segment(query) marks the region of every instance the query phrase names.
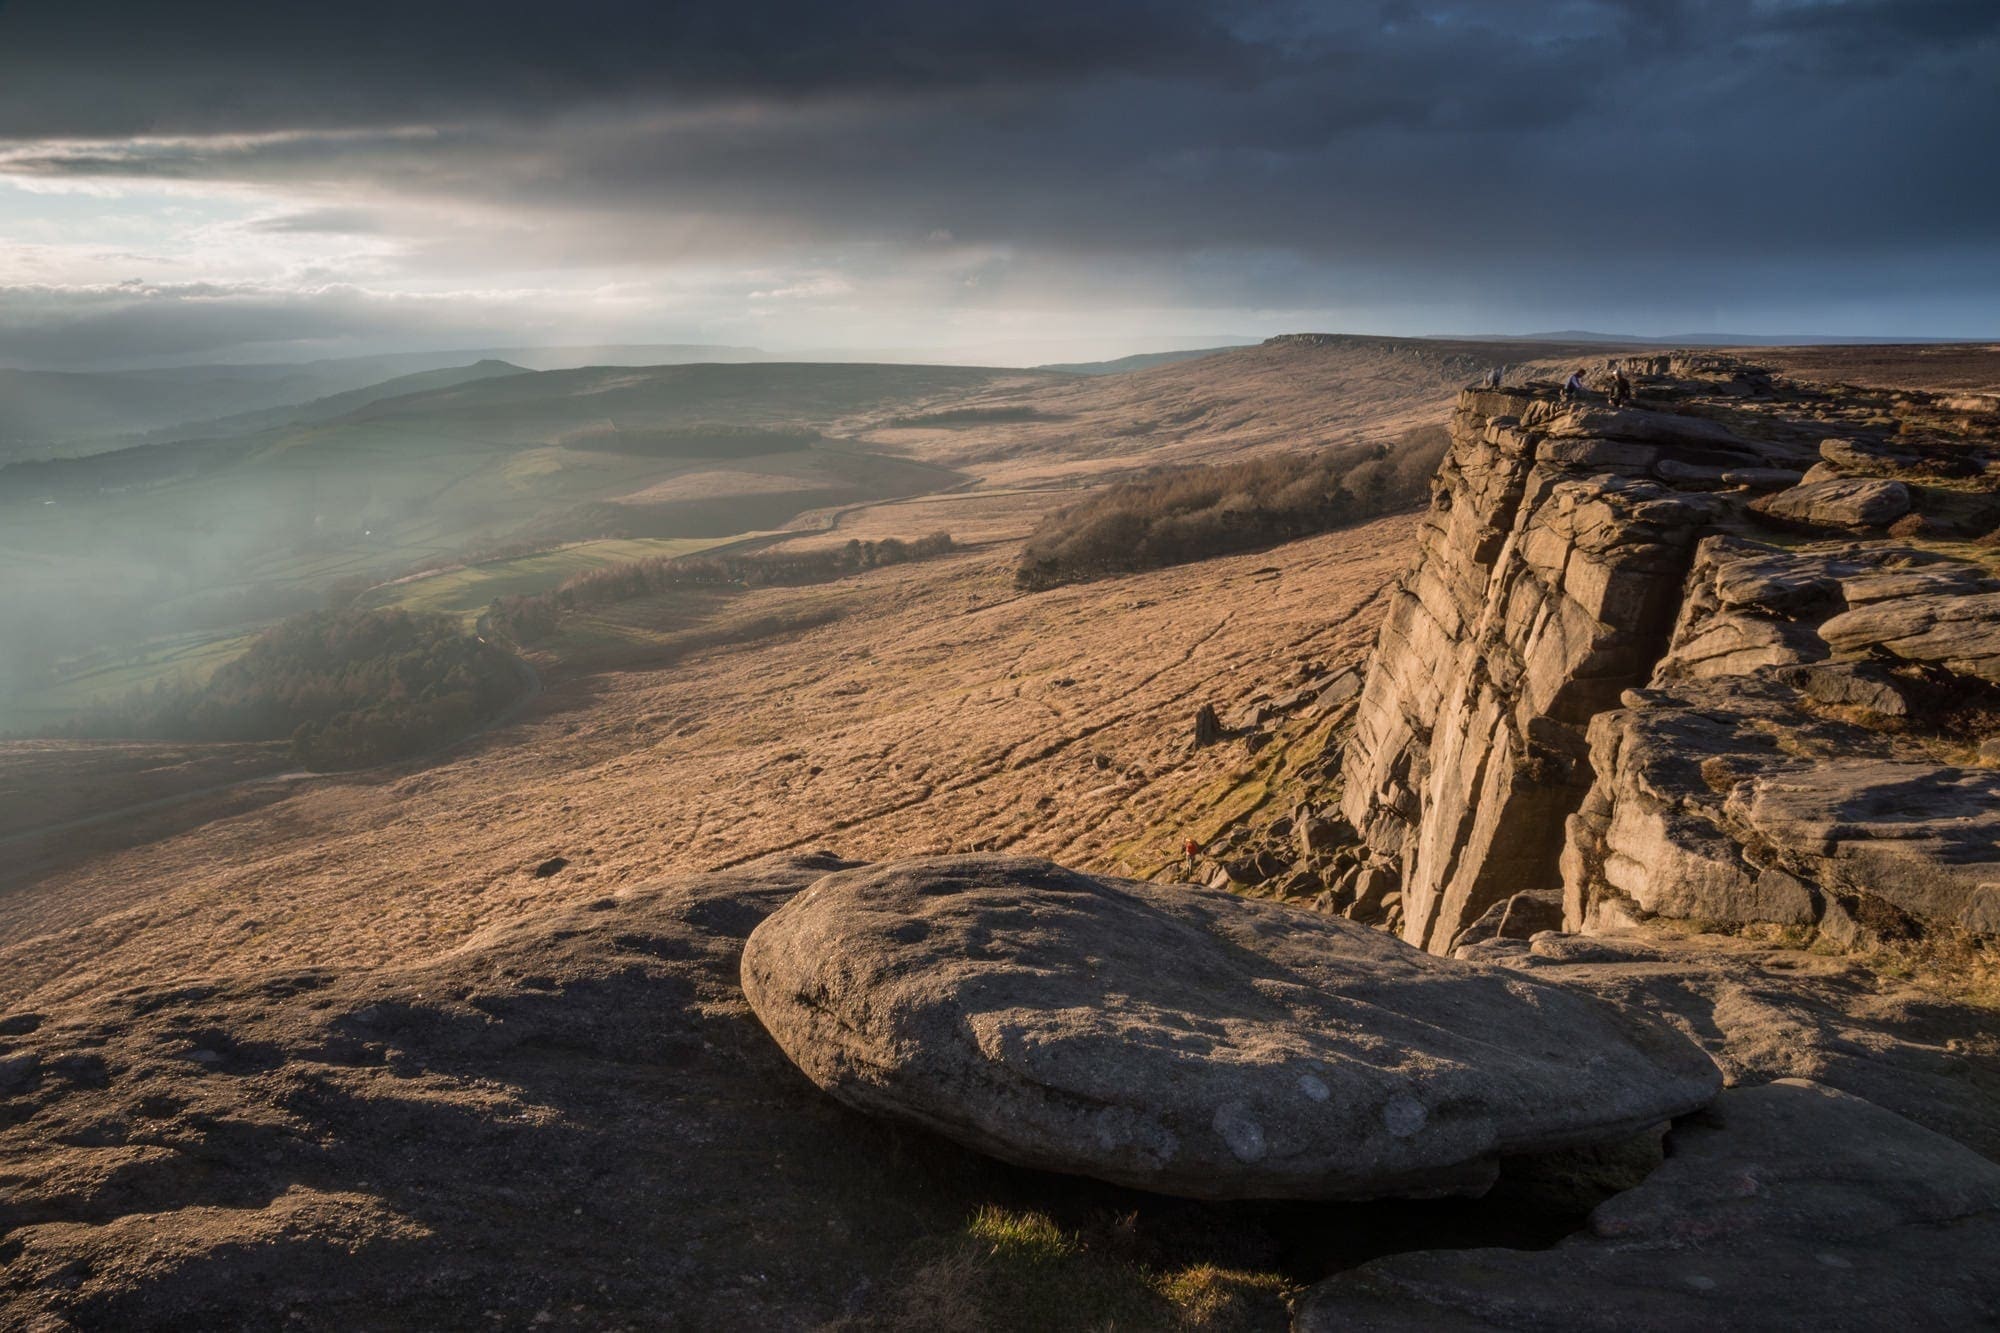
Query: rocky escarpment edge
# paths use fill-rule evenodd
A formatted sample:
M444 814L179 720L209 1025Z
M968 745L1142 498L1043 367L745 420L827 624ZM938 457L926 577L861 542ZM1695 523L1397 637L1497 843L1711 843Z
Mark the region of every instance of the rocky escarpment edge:
M1566 929L1606 929L1657 915L1733 924L1809 925L1844 945L1935 929L2000 932L2000 746L1982 746L2000 725L2000 590L1975 539L2000 524L2000 420L1919 394L1875 394L1786 384L1728 357L1670 357L1623 363L1643 406L1561 398L1550 385L1462 393L1414 566L1393 591L1343 757L1342 811L1366 853L1351 873L1397 901L1405 940L1444 953L1500 929L1508 914L1549 925L1557 900Z

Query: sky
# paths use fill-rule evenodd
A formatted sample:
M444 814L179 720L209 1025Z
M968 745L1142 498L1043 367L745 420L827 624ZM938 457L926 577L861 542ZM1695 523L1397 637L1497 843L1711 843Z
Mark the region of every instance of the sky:
M2000 0L1478 0L1227 4L1206 0L893 0L241 3L0 0L0 364L77 368L558 343L704 342L822 355L909 355L1030 363L1304 330L1422 334L1544 330L2000 338Z

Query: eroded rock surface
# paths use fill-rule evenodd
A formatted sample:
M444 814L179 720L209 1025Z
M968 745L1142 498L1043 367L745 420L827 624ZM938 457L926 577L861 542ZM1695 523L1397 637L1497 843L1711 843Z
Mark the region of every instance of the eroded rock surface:
M1305 1333L1341 1330L1551 1328L1601 1330L1725 1328L1988 1328L2000 1315L2000 1168L1955 1143L1861 1099L1807 1081L1788 1080L1724 1093L1710 1110L1674 1127L1666 1161L1645 1182L1597 1207L1588 1231L1540 1252L1494 1249L1403 1254L1370 1263L1323 1283L1303 1303L1296 1326Z
M1461 948L1461 956L1504 966L1661 1017L1707 1049L1733 1088L1782 1078L1806 1078L1857 1095L2000 1161L2000 1030L1990 1010L1952 1001L1917 985L1889 978L1851 959L1711 935L1688 938L1653 929L1602 936L1544 933L1527 942L1498 938Z
M88 1003L0 1018L0 1183L0 1325L9 1329L698 1328L814 1329L846 1315L911 1245L958 1228L990 1165L948 1144L844 1111L799 1077L748 1011L735 983L740 942L766 913L842 861L790 856L718 875L689 876L539 913L436 958L374 971L247 971L201 984L137 987Z
M2000 643L2000 592L1985 569L1899 542L1792 551L1720 535L1704 541L1690 580L1690 594L1650 689L1633 692L1590 724L1591 763L1598 780L1569 826L1564 865L1570 923L1595 930L1653 914L1730 924L1818 925L1849 943L1911 933L1927 922L1981 934L2000 933L2000 771L1981 765L1975 748Z
M744 992L776 1041L815 1082L849 1105L927 1127L1003 1160L1197 1198L1354 1198L1480 1191L1492 1182L1497 1155L1613 1139L1705 1103L1720 1083L1712 1062L1666 1023L1507 971L1436 958L1354 923L1217 891L1090 877L1036 859L960 857L916 860L827 876L755 930L743 958Z
M2000 934L2000 783L1986 742L2000 727L2000 579L1966 548L1934 540L1985 532L2000 520L1994 439L1953 435L1915 398L1845 397L1748 374L1724 357L1628 361L1654 411L1560 404L1539 387L1462 394L1415 565L1396 590L1378 639L1343 762L1343 812L1359 833L1371 872L1396 886L1404 938L1438 953L1492 934L1498 903L1563 887L1568 929L1614 929L1655 914L1718 923L1808 926L1849 947L1933 928ZM1907 414L1894 440L1880 435L1883 410Z

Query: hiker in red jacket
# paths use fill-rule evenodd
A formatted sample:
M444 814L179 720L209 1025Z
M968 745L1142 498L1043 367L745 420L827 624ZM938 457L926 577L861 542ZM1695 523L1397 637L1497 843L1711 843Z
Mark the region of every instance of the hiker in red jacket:
M1201 849L1195 840L1190 837L1185 841L1183 849L1187 877L1192 878L1195 871L1197 859Z

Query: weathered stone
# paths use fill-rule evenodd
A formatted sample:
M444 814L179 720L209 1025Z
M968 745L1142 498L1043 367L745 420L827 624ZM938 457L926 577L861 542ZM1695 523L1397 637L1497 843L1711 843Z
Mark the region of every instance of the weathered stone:
M1356 836L1354 828L1343 819L1312 816L1298 822L1296 830L1300 853L1307 858L1326 853L1341 845L1352 843Z
M1920 475L1947 477L1977 476L1980 471L1980 457L1965 448L1920 442L1830 438L1821 441L1817 452L1824 463L1848 476L1901 477Z
M1193 733L1193 742L1196 747L1205 747L1213 744L1220 740L1222 735L1221 723L1212 704L1203 704L1197 712L1194 722Z
M1799 689L1805 696L1823 704L1860 709L1880 717L1904 717L1910 713L1910 705L1902 685L1892 673L1876 664L1864 662L1837 662L1789 669L1779 673L1779 678Z
M1289 714L1315 701L1319 692L1311 686L1303 686L1273 698L1268 706L1276 714Z
M1318 895L1325 887L1324 882L1318 874L1309 870L1296 870L1287 875L1278 885L1276 890L1277 896L1289 899Z
M1312 1289L1295 1324L1304 1333L1354 1329L1537 1328L1604 1330L1691 1328L1973 1328L2000 1322L2000 1270L1990 1260L2000 1248L2000 1168L1960 1145L1860 1099L1802 1079L1725 1092L1710 1111L1673 1129L1667 1159L1644 1183L1607 1201L1592 1214L1589 1228L1548 1250L1435 1251L1395 1255L1342 1274Z
M1381 934L1330 917L1222 893L1089 877L1029 858L926 858L826 877L755 930L743 954L744 993L779 1045L815 1082L852 1107L919 1124L1004 1160L1193 1197L1360 1197L1478 1191L1491 1182L1496 1154L1610 1139L1707 1103L1720 1079L1709 1059L1667 1026L1514 973L1430 957Z
M1590 729L1597 784L1571 827L1565 870L1570 925L1591 928L1606 897L1629 901L1641 912L1717 922L1809 924L1818 919L1828 892L1869 893L1914 916L1982 933L2000 925L2000 772L1940 765L1912 743L1803 711L1793 691L1774 680L1752 678L1647 692L1635 706L1603 714Z
M1560 931L1564 923L1563 895L1559 889L1517 893L1497 904L1462 931L1453 943L1453 956L1465 957L1460 951L1470 945L1499 939L1527 940L1544 931Z
M1730 1087L1802 1076L1860 1096L2000 1160L2000 1053L1988 1010L1944 1002L1936 991L1892 981L1878 972L1833 957L1709 934L1692 938L1637 931L1610 935L1542 934L1527 943L1502 939L1471 947L1467 954L1656 1014L1699 1042L1721 1066ZM1856 898L1856 910L1875 919L1875 911Z
M1234 732L1249 732L1278 716L1278 711L1269 700L1253 700L1233 709L1225 720L1226 730Z
M1358 670L1348 669L1337 676L1321 690L1315 702L1316 709L1322 712L1329 712L1357 696L1360 692L1363 678Z
M1807 474L1794 469L1782 468L1740 467L1717 464L1696 464L1669 457L1653 463L1653 474L1663 480L1711 488L1721 486L1740 486L1761 490L1779 489L1799 485Z
M1743 463L1757 451L1715 422L1654 412L1558 409L1531 395L1487 391L1462 395L1440 484L1448 505L1425 530L1418 564L1394 593L1377 642L1344 760L1344 812L1371 849L1400 870L1405 939L1443 953L1466 925L1513 891L1556 884L1562 824L1588 785L1582 725L1651 669L1649 642L1665 638L1695 537L1716 511L1710 497L1683 494L1642 478L1572 472L1573 450L1545 450L1547 440L1621 441ZM1654 459L1641 450L1629 464L1643 472ZM1366 893L1357 899L1356 919L1365 919Z
M1884 527L1910 511L1911 499L1908 489L1901 481L1883 478L1858 478L1821 481L1797 486L1756 501L1752 508L1774 518L1820 527Z
M1819 425L1767 414L1746 438L1713 399L1724 380L1752 396L1774 390L1733 360L1667 357L1659 374L1696 377L1656 391L1689 404L1689 414L1561 405L1533 389L1463 394L1416 564L1392 593L1343 757L1343 810L1375 860L1397 870L1405 939L1447 951L1501 901L1563 882L1568 926L1602 931L1658 914L1725 923L1820 924L1828 902L1861 894L1924 921L1985 931L1994 875L1988 769L1950 770L1923 746L1928 711L1976 709L1984 682L2000 685L2000 581L1978 563L1901 541L1768 544L1787 527L1878 527L1911 509L1911 489L1890 473L1969 476L1992 461L1980 449L1924 436L1802 444ZM1924 511L1974 533L2000 502L1988 487L1928 487ZM1356 881L1355 919L1387 919ZM1736 487L1797 482L1747 504Z
M1952 671L2000 683L2000 591L1951 595L1903 596L1872 602L1832 617L1819 627L1819 635L1838 652L1881 651L1912 662L1936 663Z
M1352 898L1348 913L1352 919L1367 922L1378 920L1386 909L1388 897L1398 892L1399 879L1394 869L1384 864L1370 863L1356 867L1352 884Z

